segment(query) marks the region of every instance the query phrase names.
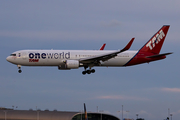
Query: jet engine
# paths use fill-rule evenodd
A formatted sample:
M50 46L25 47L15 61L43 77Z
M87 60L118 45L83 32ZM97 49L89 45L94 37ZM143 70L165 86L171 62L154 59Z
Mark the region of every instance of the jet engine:
M79 68L79 61L77 60L67 60L63 61L65 63L60 65L58 67L59 70L66 70L75 69Z

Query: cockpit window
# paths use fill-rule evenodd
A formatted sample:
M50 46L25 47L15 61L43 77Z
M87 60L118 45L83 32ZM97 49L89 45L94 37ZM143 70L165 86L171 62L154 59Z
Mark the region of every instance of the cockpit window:
M12 54L9 56L16 56L16 54Z

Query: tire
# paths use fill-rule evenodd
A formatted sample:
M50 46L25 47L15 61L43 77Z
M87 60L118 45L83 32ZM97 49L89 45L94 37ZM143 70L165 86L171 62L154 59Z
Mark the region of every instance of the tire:
M85 75L86 73L86 71L83 71L82 74Z
M23 70L18 70L19 73L23 72L21 71Z
M87 74L91 74L91 71L89 70L87 70Z
M95 69L92 69L91 72L94 73L95 73Z

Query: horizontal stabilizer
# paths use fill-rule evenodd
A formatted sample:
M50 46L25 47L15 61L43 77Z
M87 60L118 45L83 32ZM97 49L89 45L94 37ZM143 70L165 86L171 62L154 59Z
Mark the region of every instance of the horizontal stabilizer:
M149 56L145 57L148 58L154 58L164 56L171 54L173 53L163 53L165 54L160 54Z

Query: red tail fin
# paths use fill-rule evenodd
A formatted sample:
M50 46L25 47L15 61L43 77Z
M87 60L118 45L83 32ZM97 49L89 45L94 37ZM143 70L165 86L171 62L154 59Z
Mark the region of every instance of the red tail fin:
M104 50L106 43L105 43L101 46L100 50Z
M155 54L159 54L160 51L163 44L169 28L171 26L167 25L165 25L153 36L152 37L140 50L140 52L150 52Z

